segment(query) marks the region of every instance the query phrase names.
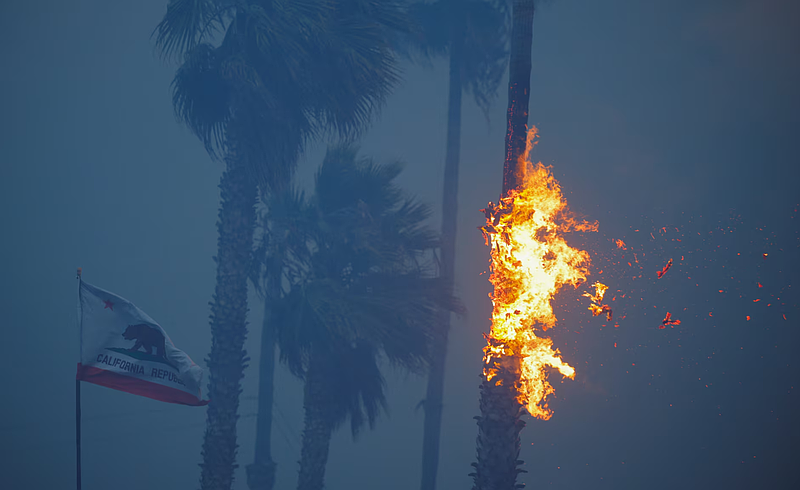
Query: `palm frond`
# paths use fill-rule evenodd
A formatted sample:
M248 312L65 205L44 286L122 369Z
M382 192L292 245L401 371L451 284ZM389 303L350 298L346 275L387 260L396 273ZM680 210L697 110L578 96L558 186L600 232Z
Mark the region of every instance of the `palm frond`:
M369 158L358 158L358 147L351 144L342 144L330 147L316 176L315 197L318 206L327 213L332 214L346 208L362 208L361 212L369 212L375 216L379 216L386 210L396 205L403 194L393 181L402 171L403 163L398 161L383 165L379 165Z
M446 55L449 49L452 18L452 7L448 2L442 1L432 2L418 1L411 4L408 8L408 15L412 24L410 35L405 39L408 46L410 57L415 60L414 55L420 55L423 60L428 60L434 57Z
M393 182L403 168L399 161L380 166L368 158L360 158L354 145L338 145L330 148L317 175L315 195L311 202L316 211L316 223L310 233L314 246L306 264L309 274L292 292L293 302L282 321L293 331L287 339L294 343L294 365L302 365L309 348L316 342L327 342L339 339L350 342L362 340L385 350L391 361L419 370L427 361L427 347L435 330L436 312L442 309L461 312L461 305L445 291L440 279L433 278L432 267L421 266L419 258L437 244L437 235L425 223L430 214L428 207L404 195Z
M409 5L409 16L413 22L412 34L407 40L412 60L425 62L434 57L449 54L453 32L463 32L462 63L464 86L472 95L478 105L488 117L489 105L496 94L507 65L510 13L510 0L439 0L434 2L419 1ZM414 54L418 54L421 59L414 58Z
M343 139L352 138L360 133L379 110L388 95L399 80L395 59L386 32L394 28L403 16L396 2L386 2L380 7L379 2L362 0L337 0L334 14L328 17L325 27L325 37L316 45L310 47L310 53L317 62L309 66L308 80L326 80L325 90L306 91L312 116L318 120L323 128L330 128ZM372 18L368 14L378 12L378 18Z
M378 357L374 347L362 342L349 343L338 341L333 343L315 346L306 378L315 378L315 403L324 405L324 419L334 431L349 419L353 438L356 438L361 428L367 423L372 429L380 412L389 412L384 390L385 382L378 365Z
M390 361L413 371L421 371L428 363L430 353L428 349L433 339L439 334L436 313L443 310L463 312L463 308L457 300L445 292L444 284L439 278L427 277L418 273L397 274L393 273L379 273L370 275L362 280L355 292L351 293L351 304L350 309L356 312L352 326L358 338L367 338L380 345Z
M331 402L328 407L333 427L336 428L349 419L353 438L357 437L359 431L366 423L373 429L377 418L382 411L388 411L388 406L384 391L385 382L377 362L377 353L373 347L363 341L345 345L335 345L330 351L330 357L326 358L328 366L326 379L328 388L332 395L329 399Z
M394 238L390 241L395 241L408 251L421 252L437 247L439 242L438 235L432 228L425 224L431 213L430 206L412 199L406 199L399 208L394 211L384 220L383 227L385 235Z
M202 142L209 154L218 159L220 149L224 146L226 125L231 119L230 104L232 94L230 84L220 73L220 50L208 44L204 43L196 46L187 52L183 63L177 71L172 83L173 106L177 118L188 126Z
M236 2L229 0L170 0L167 6L167 11L161 22L157 26L153 33L156 37L155 46L164 58L178 57L191 50L210 36L224 27L225 15L234 8Z
M172 86L176 113L197 134L212 157L219 158L221 151L236 147L253 179L264 189L279 190L290 181L299 154L309 139L329 131L351 139L362 131L381 106L398 79L388 33L405 29L405 17L398 1L369 0L172 0L162 21L156 29L156 45L166 57L183 53L185 59ZM219 46L210 43L212 33L225 31Z
M489 105L496 94L502 78L505 73L508 61L509 27L510 23L509 19L510 11L506 9L508 2L479 0L469 1L465 18L464 57L463 73L466 88L472 95L477 104L488 118Z

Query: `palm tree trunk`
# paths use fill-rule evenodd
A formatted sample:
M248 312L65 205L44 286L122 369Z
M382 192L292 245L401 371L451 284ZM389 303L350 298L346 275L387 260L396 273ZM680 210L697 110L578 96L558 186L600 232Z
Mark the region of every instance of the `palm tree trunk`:
M212 347L207 362L209 369L209 383L208 390L210 401L207 412L207 422L202 450L201 477L201 489L206 490L229 490L232 486L237 445L236 440L240 384L247 359L243 347L246 336L247 294L247 280L251 259L255 213L256 186L248 176L242 158L233 150L226 159L227 167L220 180L221 200L218 225L218 236L217 273L215 291L211 304L211 323Z
M491 370L499 373L489 381L484 377L480 390L480 406L481 414L478 418L477 461L474 465L474 490L513 490L517 488L516 479L518 473L524 471L519 469L520 433L525 424L521 417L524 409L517 399L518 367L514 358L490 358L484 372ZM509 71L509 98L507 115L506 158L504 166L503 196L518 186L518 165L526 144L530 83L532 38L534 9L533 0L514 0L512 14L511 55Z
M503 176L503 195L517 187L519 183L517 178L519 161L524 152L526 144L529 109L531 57L533 30L534 4L533 0L513 0L512 21L507 118L506 151Z
M444 280L445 295L451 296L454 290L455 244L457 225L457 207L462 95L463 34L463 21L454 21L450 49L448 119L445 168L443 190L441 246L441 266L440 275ZM432 347L432 357L425 400L423 405L425 412L423 439L421 490L435 490L437 476L443 405L443 394L447 346L451 315L450 311L441 309L437 323L441 329Z
M258 403L257 422L254 463L247 466L247 482L250 490L272 490L274 486L276 465L271 456L271 432L273 417L273 407L276 339L274 326L271 321L271 314L270 303L279 297L282 272L281 262L278 256L269 261L267 272L268 276L262 328L261 348L259 368Z
M499 374L490 381L484 379L480 387L480 416L476 417L479 430L477 441L477 462L472 464L476 471L470 475L474 478L474 490L514 490L523 486L516 483L517 474L525 471L517 467L523 463L519 460L520 444L519 434L526 424L521 418L525 408L517 401L517 391L515 384L519 376L518 369L508 367L514 363L501 362L497 359L491 359L492 367Z
M324 486L324 476L328 457L330 440L332 435L332 427L326 410L329 405L327 392L324 380L324 362L319 353L312 350L309 366L306 375L304 390L304 426L302 442L300 466L297 490L322 490Z

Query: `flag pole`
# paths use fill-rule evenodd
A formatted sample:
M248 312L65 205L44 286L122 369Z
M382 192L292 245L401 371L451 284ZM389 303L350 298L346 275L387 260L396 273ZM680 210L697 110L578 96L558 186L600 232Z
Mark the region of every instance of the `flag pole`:
M80 380L76 376L75 385L76 391L75 395L76 405L76 479L77 490L81 490L81 403ZM78 308L79 340L82 345L82 326L81 297L80 292L82 269L78 267L77 271L78 287L78 297L79 301Z
M81 401L80 388L80 380L76 379L75 381L76 385L76 433L77 475L77 490L81 490L81 406L80 399Z

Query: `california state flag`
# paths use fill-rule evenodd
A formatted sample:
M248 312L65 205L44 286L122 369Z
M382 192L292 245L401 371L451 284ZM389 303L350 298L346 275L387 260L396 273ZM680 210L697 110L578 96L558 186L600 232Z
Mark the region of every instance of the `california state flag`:
M78 365L77 379L122 391L166 402L197 406L209 403L201 399L202 369L193 362L187 354L176 348L160 325L132 303L112 293L80 281L79 296L79 314L81 333L81 361Z

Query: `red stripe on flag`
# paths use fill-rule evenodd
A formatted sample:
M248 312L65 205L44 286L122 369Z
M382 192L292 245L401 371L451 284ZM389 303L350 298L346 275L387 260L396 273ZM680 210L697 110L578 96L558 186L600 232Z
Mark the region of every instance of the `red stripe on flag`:
M121 391L165 402L194 406L206 406L210 401L199 399L186 392L155 383L116 373L91 366L83 366L78 362L76 379Z

